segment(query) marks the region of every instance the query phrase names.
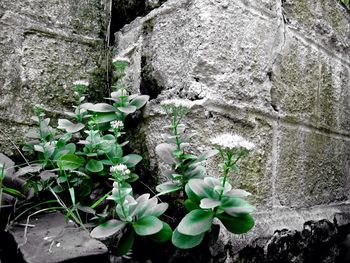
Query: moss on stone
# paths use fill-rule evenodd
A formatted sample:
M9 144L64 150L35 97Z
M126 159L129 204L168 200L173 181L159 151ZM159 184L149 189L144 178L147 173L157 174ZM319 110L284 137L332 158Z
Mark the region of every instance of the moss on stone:
M335 118L335 104L337 100L334 94L334 90L333 84L332 73L330 69L326 65L322 65L321 74L321 78L322 80L320 90L320 99L319 104L321 119L321 123L324 124L329 127L333 127L336 123Z
M313 12L310 9L306 1L307 0L296 0L294 1L293 2L294 6L293 10L299 19L307 24L311 24L313 22L314 16Z
M253 204L258 206L261 205L265 206L270 206L268 195L269 195L269 184L267 183L265 174L267 171L265 170L267 157L257 153L253 153L241 162L241 170L239 174L231 177L232 182L234 182L234 185L251 193L252 195L250 198Z
M149 34L147 33L151 33L153 31L154 27L154 23L153 18L151 18L149 19L145 21L144 20L143 27L143 32Z
M276 88L278 88L279 94L284 94L280 100L282 101L281 108L288 113L296 113L300 114L313 113L316 100L316 91L318 84L319 75L317 62L308 57L304 58L304 55L298 52L298 48L291 47L291 53L284 57L278 77L283 84L282 86L276 81ZM308 61L308 65L302 67L302 59L306 59Z

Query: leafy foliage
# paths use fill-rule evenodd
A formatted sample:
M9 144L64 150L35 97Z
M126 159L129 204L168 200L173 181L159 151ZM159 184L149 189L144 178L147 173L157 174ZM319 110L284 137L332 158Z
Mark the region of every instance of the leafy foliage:
M205 153L199 156L192 154L186 150L189 146L190 141L193 134L187 133L185 124L179 123L186 113L187 114L189 110L186 105L173 105L163 104L163 107L167 114L171 116L172 119L170 128L172 133L163 135L165 142L160 144L156 147L156 153L162 160L162 161L170 166L170 170L167 171L167 175L170 180L157 186L156 189L160 195L183 190L190 179L195 178L203 178L205 173L205 168L202 164L202 162L218 153L217 149Z
M128 143L124 125L126 118L142 108L149 101L149 96L136 94L129 95L124 84L125 70L128 64L127 60L118 60L113 62L118 78L107 102L95 103L85 102L85 94L88 83L84 81L77 81L74 87L76 99L75 112L66 112L67 119L59 119L57 129L50 126L50 119L45 116L44 110L40 105L35 108L36 117L32 117L39 129L28 132L29 141L22 149L37 154L37 161L20 169L17 173L21 175L29 173L33 175L27 186L34 188L37 193L48 188L69 217L85 228L79 213L84 212L91 215L90 220L95 223L90 236L101 239L110 239L117 242L117 255L126 255L132 248L137 236L147 237L156 242L165 242L170 240L178 248L189 249L201 244L206 233L212 230L214 222L219 220L229 232L237 234L247 233L255 224L251 213L256 209L245 199L251 194L241 189L233 189L230 180L230 172L239 172L238 161L249 153L254 145L239 136L223 135L229 142L219 139L213 139L216 148L196 156L190 147L193 133L188 132L186 125L181 122L192 106L190 101L172 100L162 103L163 109L171 119L170 133L163 135L164 142L155 147L156 153L169 168L166 172L169 180L157 186L157 196L152 197L147 193L140 195L135 194L131 184L140 178L134 170L143 158L136 153L127 153L125 147ZM183 205L188 211L174 230L162 218L168 207L168 203L158 203L158 196L173 192L177 202ZM218 165L222 176L218 178L207 175L204 162L218 153L223 161ZM6 172L4 165L0 163L0 198L3 190L15 194L14 190L3 186L3 180ZM92 192L97 189L110 189L109 181L113 182L112 190L93 197Z
M81 219L78 210L93 214L99 225L92 230L91 235L97 238L107 238L121 231L125 233L120 240L121 248L118 253L125 254L132 246L136 235L145 236L152 236L152 240L165 241L171 238L172 231L168 224L158 219L167 208L167 204L158 204L157 198L152 198L148 195L142 195L134 200L132 188L130 184L138 179L138 175L134 172L136 165L142 160L141 156L133 153L125 155L123 147L129 142L124 141L124 122L127 117L143 107L149 101L149 96L135 94L129 95L123 84L124 71L128 63L117 60L114 64L119 77L116 88L107 99L110 103L91 103L85 101L85 94L88 83L84 81L76 81L74 86L76 101L75 111L64 113L71 119L59 119L57 129L50 126L50 119L46 118L43 107L37 106L35 110L36 115L33 119L38 125L38 129L30 131L26 136L31 140L24 146L24 150L37 154L37 163L31 164L23 171L40 174L29 182L27 186L32 186L38 193L42 190L49 189L67 213L66 217L72 217L76 222L84 227ZM87 198L93 190L105 183L101 178L114 180L113 189L110 195L106 194L94 201L90 207L81 205L80 201ZM109 204L101 215L94 210L106 199L115 204L113 209ZM69 196L71 203L69 207L58 194Z
M236 135L224 134L220 137L212 140L216 146L216 149L203 154L198 157L192 154L187 150L192 135L186 134L186 125L179 123L183 116L188 113L190 106L189 102L183 102L179 100L170 100L163 104L164 111L172 118L170 129L171 127L172 134L163 136L165 143L159 144L156 148L157 153L164 163L168 164L171 168L167 173L170 180L157 186L156 188L160 195L185 190L186 198L183 203L189 213L184 216L173 233L172 238L172 243L177 247L183 249L193 248L201 243L204 237L205 233L211 230L215 218L221 221L228 231L237 234L241 234L250 230L254 225L254 221L250 213L256 209L244 199L251 194L241 189L232 189L232 185L229 182L229 175L230 171L239 172L237 163L239 159L245 156L253 148L253 144ZM207 177L205 168L201 163L207 159L217 154L219 153L224 162L218 166L223 175L221 178Z

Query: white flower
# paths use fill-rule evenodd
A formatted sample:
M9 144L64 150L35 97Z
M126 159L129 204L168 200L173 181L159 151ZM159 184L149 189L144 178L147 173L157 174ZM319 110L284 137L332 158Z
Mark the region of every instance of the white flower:
M225 134L218 135L217 137L210 139L210 140L212 144L220 147L221 148L232 149L237 148L241 148L249 150L251 150L256 146L251 142L247 141L246 139L239 135L227 133L223 133Z
M115 129L122 129L124 126L123 122L118 120L116 121L114 121L110 122L111 127Z
M80 80L73 82L73 85L77 86L78 85L89 86L89 82L86 80Z
M193 102L188 100L182 99L170 99L168 100L163 100L161 103L162 106L166 106L183 107L189 109L193 106Z
M122 164L118 164L118 165L113 166L110 168L110 172L112 173L116 173L116 172L123 176L125 175L129 175L130 174L130 170L128 169L126 165Z
M118 57L114 57L112 60L113 63L118 62L125 62L129 64L130 62L130 61L128 58L124 57L120 57L116 56Z

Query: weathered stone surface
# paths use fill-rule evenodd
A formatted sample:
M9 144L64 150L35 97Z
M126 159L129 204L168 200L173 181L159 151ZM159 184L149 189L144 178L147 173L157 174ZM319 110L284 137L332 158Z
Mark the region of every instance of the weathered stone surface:
M287 0L282 3L286 21L291 29L298 34L310 40L321 49L325 49L331 52L337 52L338 57L343 59L349 63L350 61L350 51L349 47L350 39L350 19L348 11L345 7L341 5L341 1L330 1L324 0L320 1L304 0Z
M253 193L252 201L260 211L255 215L257 224L253 231L243 236L234 236L222 231L221 238L227 241L211 251L222 251L229 247L227 262L238 255L240 261L259 262L258 257L271 262L308 260L304 244L311 244L305 232L322 229L332 237L340 234L333 229L334 216L345 227L350 219L342 214L348 207L329 205L348 201L350 184L349 176L350 106L350 59L349 55L350 17L344 7L336 1L290 0L281 1L269 0L184 0L148 1L120 0L113 6L124 5L127 9L118 9L121 18L117 27L154 8L148 15L136 19L116 33L115 55L129 58L131 63L125 76L129 91L150 94L151 102L144 113L145 119L135 136L150 165L148 173L162 180L164 168L154 151L168 123L159 106L160 100L176 97L191 99L196 105L183 122L198 133L193 142L195 153L209 148L208 138L222 132L238 133L252 140L257 146L249 158L241 163L241 173L232 177L234 184ZM5 45L2 52L4 75L0 82L6 92L0 97L7 103L1 128L8 134L18 135L16 130L28 127L29 103L10 107L8 102L29 100L33 91L36 102L49 99L46 106L50 110L60 110L71 103L69 85L82 71L88 77L86 69L95 67L99 58L96 29L102 24L89 18L81 32L72 16L84 20L77 11L81 6L66 2L61 14L55 5L51 6L43 2L28 9L25 4L5 2L13 9L1 9L2 41ZM333 260L336 250L328 240L322 238L317 245L329 248L333 254L322 259ZM208 173L217 175L217 158L207 162ZM53 100L63 92L69 92L58 105ZM297 253L290 255L283 247L296 248ZM61 76L67 67L70 74L62 80ZM68 50L69 56L62 57L58 55ZM32 82L39 88L34 94L32 87ZM55 87L50 95L46 91L50 86ZM257 257L248 260L250 254L256 253ZM14 126L9 120L14 118L18 124ZM67 29L78 34L64 34ZM87 10L95 10L93 4ZM13 27L19 30L13 35ZM80 57L75 51L85 54ZM42 50L48 45L48 52ZM313 220L313 224L303 224Z
M138 17L143 16L150 12L152 10L161 6L161 5L168 0L118 0L112 2L111 10L112 15L111 20L111 42L112 44L115 40L114 32L119 31L124 25L128 24Z
M189 132L192 131L196 133L191 142L191 150L196 154L202 153L213 148L209 143L209 139L221 132L233 132L244 134L247 138L252 139L257 146L258 150L241 162L241 173L230 176L234 186L245 189L253 194L252 202L259 207L268 208L272 206L271 158L272 138L272 124L251 112L221 105L219 101L203 100L197 100L195 104L188 115L184 117L182 122L186 124ZM146 157L149 162L149 169L155 173L159 174L159 181L166 180L164 173L168 168L160 159L155 152L155 146L163 141L162 134L171 132L166 126L170 126L170 120L164 113L159 105L154 105L151 101L151 107L144 113L149 116L145 120L138 133L142 135L140 142L143 146L136 146L147 150L147 155ZM218 165L221 161L219 157L211 158L206 164L208 175L219 176L219 169ZM205 127L202 123L206 123Z
M10 232L18 246L19 251L24 261L28 263L40 263L45 262L49 263L68 262L109 262L106 246L101 242L91 238L88 232L78 227L73 223L66 223L64 215L60 213L52 213L33 217L29 223L36 226L33 228L29 228L25 236L24 233L24 227L15 227L10 230Z
M231 256L250 244L254 244L244 250L247 256L252 251L268 260L278 262L278 258L265 258L265 245L276 230L288 229L287 236L291 237L290 231L297 231L303 241L300 255L295 257L296 262L300 262L313 254L305 251L303 228L305 222L314 220L322 223L314 227L322 229L323 219L333 223L335 211L329 204L348 202L350 183L349 177L350 105L349 89L350 63L348 44L349 40L349 16L343 6L333 1L224 1L170 0L143 18L138 18L116 33L115 55L130 58L131 63L126 78L130 90L149 94L152 99L145 112L145 120L142 125L142 149L147 149L151 172L162 178L165 167L156 156L154 148L161 140L161 133L167 132L164 127L168 124L159 106L160 100L176 97L192 100L196 105L183 122L198 133L193 141L195 152L209 148L208 139L219 132L232 132L241 134L253 141L257 146L255 152L241 164L241 174L232 178L236 185L253 193L252 202L259 208L256 217L257 225L253 231L241 237L222 232L222 239L231 241L224 246L232 247ZM216 174L217 158L207 162L208 174ZM349 222L347 217L342 217L343 225ZM290 259L281 252L281 256L286 262ZM241 256L241 262L266 262L245 260ZM339 205L339 213L347 209ZM282 234L275 241L282 240ZM299 210L306 207L312 210Z
M349 212L349 205L337 205L339 206L318 207L310 209L278 209L274 211L254 214L257 220L257 224L253 231L248 233L243 236L232 235L223 233L221 235L225 247L232 247L228 249L228 256L225 262L347 262L342 260L345 256L347 248L345 248L343 243L350 230L336 220L339 216L346 217ZM348 220L345 226L349 226Z
M349 153L346 149L350 128L347 115L349 111L349 67L346 56L342 58L340 50L327 47L321 49L308 38L296 33L296 29L284 21L283 15L292 17L296 14L273 1L258 2L254 1L169 1L160 8L155 10L145 17L137 19L116 34L116 55L130 57L131 64L126 78L131 90L149 94L154 101L146 112L149 117L144 123L145 142L151 162L151 169L160 171L164 168L154 154L154 148L159 142L163 131L153 132L166 124L157 105L161 99L172 97L186 98L197 102L201 105L185 120L191 128L200 131L194 145L208 147L208 137L221 132L232 132L245 135L257 144L257 150L246 163L242 163L242 173L236 178L239 186L251 191L255 197L255 205L266 207L283 205L290 206L309 206L347 200L349 186L348 163ZM209 172L213 172L216 160L208 164ZM294 189L290 185L297 187L298 195L293 195ZM343 13L342 6L335 5L336 9ZM299 133L308 134L307 138Z
M296 38L292 33L286 35L286 42L282 51L274 65L274 70L272 76L273 87L271 91L271 95L272 102L281 115L293 122L302 122L313 125L314 127L321 128L340 133L348 134L350 127L348 124L348 120L345 116L349 111L349 99L348 95L349 91L348 86L350 69L347 64L332 56L303 42L300 38Z
M0 38L0 68L2 73L0 77L0 129L2 134L0 138L0 151L10 155L15 150L10 140L17 144L23 143L23 135L32 123L29 117L33 115L33 105L40 103L53 115L71 107L73 101L72 81L85 78L90 79L92 89L104 89L99 84L98 78L104 78L105 74L101 75L97 73L104 57L103 50L104 46L102 37L105 33L107 21L105 6L105 1L88 0L76 1L58 1L52 2L37 0L35 1L0 1L0 25L1 29Z
M316 130L307 130L296 127L280 126L280 146L278 160L276 187L277 188L276 195L281 205L289 207L298 207L324 204L348 200L349 194L349 182L350 178L349 167L350 141L330 134L321 133Z

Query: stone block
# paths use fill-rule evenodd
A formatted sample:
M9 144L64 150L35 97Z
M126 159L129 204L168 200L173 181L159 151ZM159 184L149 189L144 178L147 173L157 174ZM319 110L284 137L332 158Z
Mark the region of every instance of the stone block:
M229 1L169 1L160 8L155 10L148 15L123 28L117 35L116 55L125 54L132 58L132 62L141 63L140 73L130 73L134 80L141 77L141 91L146 93L153 89L155 85L159 86L158 91L154 98L164 90L163 95L175 94L192 99L207 98L225 100L230 104L237 103L245 103L270 110L270 85L267 80L272 61L273 46L278 30L278 19L265 16L256 16L255 11L242 4ZM134 60L135 55L140 57Z
M322 49L318 49L289 32L286 36L285 44L273 67L271 97L272 103L280 115L284 117L288 122L310 124L315 127L325 129L343 134L349 134L350 128L348 120L345 116L349 111L349 91L348 86L350 69L347 64L342 61L338 58L331 56Z
M232 107L220 105L220 102L202 100L195 102L195 106L191 110L181 121L188 127L187 130L196 134L191 141L191 146L188 150L192 153L199 154L214 148L210 143L210 139L221 133L229 132L238 134L255 143L256 147L249 155L240 162L241 171L237 174L231 174L230 179L234 187L244 189L252 194L250 201L259 208L264 207L264 209L272 207L272 143L272 123L267 119L261 116L256 115L247 111L238 112ZM159 181L167 180L164 174L168 166L163 164L159 157L155 154L155 149L158 144L163 142L161 134L171 132L165 127L170 125L170 121L161 110L159 106L151 105L152 110L146 113L146 118L141 127L140 133L143 135L139 136L137 148L147 149L147 154L146 158L150 165L151 174L156 175ZM222 176L219 172L219 164L222 160L218 157L213 157L206 162L207 176Z
M341 4L341 1L330 1L324 0L320 1L306 0L287 0L282 2L282 4L286 21L297 33L311 40L316 44L329 51L335 51L338 55L349 63L350 62L349 58L350 52L349 48L350 38L350 18L348 14L348 11L345 6Z
M33 114L33 106L40 103L48 113L50 117L56 117L65 110L70 109L74 101L73 95L72 84L75 80L84 79L89 79L91 84L89 93L91 97L101 93L105 76L104 70L100 70L103 57L103 41L100 36L105 30L107 21L104 3L96 0L68 1L57 1L51 2L36 0L38 1L1 1L0 6L0 25L1 29L0 36L0 69L2 73L0 77L0 130L2 135L0 139L0 151L10 155L16 153L13 143L20 146L24 139L24 135L28 129L33 124L30 118ZM98 20L94 15L99 13Z
M24 262L29 263L37 263L82 262L109 262L108 258L107 247L101 242L91 238L88 232L78 227L73 223L66 223L64 214L56 212L50 214L35 216L28 223L35 226L33 228L29 227L25 236L24 233L24 227L17 227L11 228L10 232L17 245ZM17 255L13 255L15 259Z
M348 138L332 134L322 133L316 130L290 126L285 126L281 125L279 137L278 161L276 185L276 196L282 206L293 207L308 207L318 205L344 201L348 200L350 187L349 159L350 149L350 142Z

